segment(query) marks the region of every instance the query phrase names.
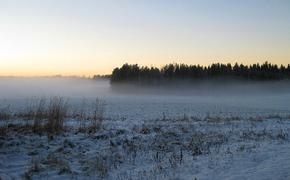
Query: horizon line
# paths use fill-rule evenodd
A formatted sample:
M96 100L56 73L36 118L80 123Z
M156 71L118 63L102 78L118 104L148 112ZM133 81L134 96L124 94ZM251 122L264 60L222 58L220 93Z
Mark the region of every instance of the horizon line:
M101 78L106 76L110 76L115 68L119 68L126 64L133 65L137 65L141 67L152 67L160 69L161 68L167 65L174 64L182 65L181 64L192 66L190 65L194 65L204 67L208 67L214 64L223 64L225 65L230 64L233 66L236 64L240 65L242 64L246 66L250 66L256 64L257 64L261 65L266 63L267 62L269 64L276 65L279 67L283 66L286 67L290 65L290 63L281 63L279 64L271 62L267 60L262 62L248 63L237 62L237 61L233 63L229 62L218 62L220 61L210 63L206 65L207 64L191 63L178 63L176 62L166 63L160 66L148 65L142 65L142 63L130 63L126 62L121 65L122 66L117 67L117 66L112 69L111 68L111 73L103 73L97 74L99 73L91 74L67 74L69 75L59 73L55 73L50 75L46 74L42 75L10 75L12 74L4 75L0 75L0 78L75 78L92 79L95 77L99 77Z

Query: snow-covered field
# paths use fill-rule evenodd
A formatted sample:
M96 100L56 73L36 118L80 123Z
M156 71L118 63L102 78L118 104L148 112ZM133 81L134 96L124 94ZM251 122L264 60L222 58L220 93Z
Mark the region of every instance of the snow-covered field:
M0 83L0 112L9 112L15 116L7 120L0 120L0 179L103 179L249 179L290 179L290 138L290 90L276 91L280 87L273 83L276 90L265 90L270 85L252 86L253 93L237 92L233 89L221 88L216 93L214 89L202 95L193 93L189 94L177 91L173 93L118 93L111 89L108 81L96 81L80 79L71 79L63 78L59 79L39 78L24 79L10 78L1 78ZM32 120L23 120L15 114L26 110L31 98L61 96L69 99L69 115L65 123L65 131L51 137L44 133L36 133L32 131L31 124ZM79 122L78 117L73 115L79 111L84 101L88 104L97 97L105 101L105 113L101 128L95 133L90 133L79 131Z

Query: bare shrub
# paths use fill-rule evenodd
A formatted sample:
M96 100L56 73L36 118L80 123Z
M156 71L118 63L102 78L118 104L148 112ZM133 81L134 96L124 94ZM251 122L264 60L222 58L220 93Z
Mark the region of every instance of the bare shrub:
M45 98L40 98L37 103L37 105L33 114L33 120L34 120L33 124L33 128L34 132L40 132L42 128L42 121L47 117L46 100Z
M87 100L85 99L83 99L80 107L78 110L77 119L78 117L79 123L79 131L84 132L86 129L86 125L85 121L88 117L87 116Z
M94 133L101 129L103 120L104 120L105 102L97 98L92 104L92 114L93 112L91 119L91 123L89 128L89 132L92 133Z
M22 112L17 115L25 120L27 120L27 122L28 124L28 121L34 119L36 106L36 100L38 99L34 98L30 98L32 99L28 99L26 102L25 108L23 112Z
M52 134L60 132L64 129L64 122L67 114L68 108L68 101L61 97L52 97L50 100L47 112L48 119L47 120L46 128L48 132L48 133L52 133Z
M10 106L11 105L6 105L8 106L0 107L0 120L9 120L12 116L12 112Z
M43 121L48 118L47 105L47 98L43 97L41 98L32 98L28 100L24 112L18 115L26 120L27 120L27 124L31 125L34 132L38 133L42 132L43 128ZM32 124L28 121L32 120L33 121Z

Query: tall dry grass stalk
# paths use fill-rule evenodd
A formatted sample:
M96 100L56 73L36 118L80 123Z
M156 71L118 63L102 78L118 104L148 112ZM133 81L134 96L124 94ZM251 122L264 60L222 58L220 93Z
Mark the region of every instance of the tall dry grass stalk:
M88 103L86 99L84 98L82 101L81 105L78 111L78 115L77 117L79 121L79 131L83 132L84 131L86 130L86 122L85 122L88 117L87 116L87 105Z
M47 99L45 98L39 98L41 99L37 100L37 105L33 113L33 120L34 120L33 124L33 128L34 132L38 132L42 130L43 125L43 121L47 118L47 110L46 103Z
M64 130L64 122L67 115L68 109L68 101L61 97L52 97L49 102L47 113L47 121L46 128L49 133L57 133L63 130Z
M100 130L101 129L104 118L105 106L105 102L99 99L99 98L95 98L97 99L92 103L92 111L93 113L91 119L91 124L89 130L92 133L94 133Z
M10 105L6 105L8 106L0 107L0 120L8 120L12 117L12 113Z

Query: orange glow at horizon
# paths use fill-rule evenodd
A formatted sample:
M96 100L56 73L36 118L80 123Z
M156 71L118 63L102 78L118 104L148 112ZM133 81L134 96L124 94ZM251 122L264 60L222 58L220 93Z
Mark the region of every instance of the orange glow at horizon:
M183 3L176 1L123 2L110 0L106 1L99 1L87 0L86 2L65 0L61 1L54 0L48 1L29 1L13 0L13 2L7 1L0 1L0 76L51 76L55 75L72 76L92 76L96 74L110 74L114 67L119 67L125 63L159 67L169 63L178 63L208 65L214 63L240 63L247 64L267 62L286 65L290 63L290 17L289 2L270 1L263 3L254 0L250 3L238 2L228 2L224 0L213 2L213 6L208 6L209 2L199 1L184 1Z

